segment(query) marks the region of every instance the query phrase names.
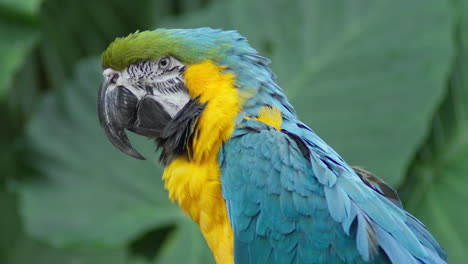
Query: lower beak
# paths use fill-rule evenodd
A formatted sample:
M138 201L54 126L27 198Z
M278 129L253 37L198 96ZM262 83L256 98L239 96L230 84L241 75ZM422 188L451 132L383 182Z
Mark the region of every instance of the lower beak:
M131 129L135 121L137 109L138 101L137 97L129 90L122 86L113 88L112 90L109 90L110 77L106 77L101 84L98 95L97 107L100 125L105 132L105 134L112 144L125 154L141 160L145 159L130 143L124 129Z

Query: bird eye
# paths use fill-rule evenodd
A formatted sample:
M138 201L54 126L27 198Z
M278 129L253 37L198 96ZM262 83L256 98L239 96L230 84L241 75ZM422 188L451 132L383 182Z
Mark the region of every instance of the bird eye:
M170 63L170 58L168 57L164 57L160 59L158 65L160 69L164 69L169 67Z

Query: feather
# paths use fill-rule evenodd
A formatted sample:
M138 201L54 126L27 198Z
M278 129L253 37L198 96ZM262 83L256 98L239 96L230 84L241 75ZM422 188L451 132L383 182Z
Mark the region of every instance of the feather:
M324 143L320 141L311 145L307 140L303 140L303 144L298 144L297 139L302 139L305 134L297 134L292 139L290 127L287 133L269 127L257 120L245 120L236 130L233 137L224 146L224 155L228 156L232 154L232 159L224 159L222 169L222 186L228 186L232 184L243 188L223 188L223 195L230 205L228 208L232 223L235 241L239 240L243 242L242 247L235 249L235 259L243 259L246 253L250 256L249 261L266 261L253 256L254 251L260 254L268 254L268 263L276 264L291 263L439 263L444 263L445 256L439 246L422 225L400 207L396 195L387 189L385 184L359 170L355 171ZM239 168L243 171L248 171L248 177L238 175ZM237 213L236 207L240 207L249 215ZM312 133L311 130L301 128L300 133ZM300 149L308 145L308 153ZM309 153L309 158L303 155Z

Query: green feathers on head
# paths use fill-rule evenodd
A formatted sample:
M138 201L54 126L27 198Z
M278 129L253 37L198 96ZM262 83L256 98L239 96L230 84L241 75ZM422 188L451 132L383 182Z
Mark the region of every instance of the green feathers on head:
M229 41L223 41L223 39L215 38L214 36L219 36L221 31L208 28L202 28L194 30L174 29L160 29L152 31L135 32L125 37L119 38L112 42L102 55L102 68L112 68L116 70L122 70L134 63L141 61L156 61L164 56L170 55L187 64L197 63L206 60L211 60L217 62L221 61L225 56L222 51L229 50L230 45Z

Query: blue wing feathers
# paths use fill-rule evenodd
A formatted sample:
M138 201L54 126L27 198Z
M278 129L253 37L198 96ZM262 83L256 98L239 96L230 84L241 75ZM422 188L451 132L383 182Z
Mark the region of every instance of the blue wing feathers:
M371 192L367 192L366 191L358 188L365 188L365 186L360 186L348 180L347 185L338 184L337 188L343 188L346 192L354 201L358 203L362 211L371 221L394 237L399 241L400 246L404 248L411 253L414 257L424 259L427 254L418 239L405 223L406 215L400 208L381 196ZM342 179L344 180L344 178L340 178L340 184ZM391 251L386 253L390 255ZM370 197L366 199L366 195ZM382 210L383 207L386 210Z
M321 184L329 187L333 186L336 182L336 177L335 173L331 170L315 155L311 155L312 162L314 165L312 168L315 176Z
M406 213L407 215L407 219L406 223L410 229L414 232L418 239L423 245L429 249L429 252L435 252L435 254L439 255L442 259L446 259L446 254L438 244L433 237L428 231L424 225L417 219L413 216L408 213Z
M327 200L327 204L332 218L339 222L343 222L350 214L351 206L351 202L349 198L345 192L340 188L332 188L324 187L325 193Z
M338 155L309 129L289 125L287 133L295 133L309 149L307 158L297 144L297 140L258 121L249 119L243 121L242 127L236 129L231 139L224 145L220 155L220 164L222 164L222 187L234 233L235 245L235 263L249 264L266 263L276 264L335 263L445 263L445 253L421 223L376 190L368 187Z
M356 206L355 204L351 204L350 212L349 213L342 223L342 227L344 231L347 235L350 235L351 230L351 226L355 220L357 216L357 214L359 210Z
M236 254L235 261L237 263L250 263L250 259L251 259L250 255L250 251L253 246L252 244L246 243L238 239L237 238L234 242L234 246L237 252L241 252L244 254ZM261 263L263 262L258 262Z
M377 237L379 241L379 244L387 254L390 259L392 263L402 263L415 264L420 263L416 258L409 253L406 249L402 247L392 235L381 228L377 226L375 228L377 233Z
M283 189L280 196L280 207L282 214L286 216L288 218L292 218L292 219L296 218L300 216L300 214L294 205L293 198L292 199L293 193L291 190Z
M314 213L316 206L316 204L311 197L294 192L293 194L292 192L292 202L298 213L305 216L310 216Z

